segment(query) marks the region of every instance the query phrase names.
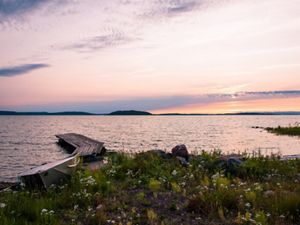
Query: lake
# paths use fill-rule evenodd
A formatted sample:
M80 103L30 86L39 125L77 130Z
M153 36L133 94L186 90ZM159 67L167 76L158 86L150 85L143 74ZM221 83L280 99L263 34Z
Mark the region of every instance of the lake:
M68 154L56 144L56 140L55 134L71 132L79 133L95 139L104 142L107 149L116 151L133 152L146 151L152 149L161 149L170 151L173 146L181 143L185 143L190 152L199 152L203 150L210 151L218 149L225 153L238 152L251 152L260 150L264 154L278 153L285 154L300 154L300 138L296 137L282 136L278 136L267 132L261 129L252 129L253 126L271 127L280 125L285 126L292 125L300 121L300 116L0 116L0 181L13 181L19 173L34 166L66 157Z

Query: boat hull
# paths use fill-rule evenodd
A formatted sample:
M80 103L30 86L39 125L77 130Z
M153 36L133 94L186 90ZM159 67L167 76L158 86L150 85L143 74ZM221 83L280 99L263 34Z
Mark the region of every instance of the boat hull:
M51 163L46 164L38 167L32 168L32 169L21 174L20 174L19 178L23 184L24 183L27 186L33 188L48 188L52 185L58 184L62 182L61 181L65 179L74 173L80 161L78 153L77 155L70 157L66 159Z

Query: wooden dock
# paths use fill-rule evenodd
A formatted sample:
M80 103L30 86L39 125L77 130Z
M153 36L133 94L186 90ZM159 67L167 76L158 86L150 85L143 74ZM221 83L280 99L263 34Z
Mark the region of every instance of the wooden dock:
M75 153L79 153L81 157L88 157L92 156L103 155L104 154L106 150L104 147L104 143L92 139L80 134L72 133L68 133L64 134L59 134L55 136L59 139L58 142L61 146L65 147L71 151Z

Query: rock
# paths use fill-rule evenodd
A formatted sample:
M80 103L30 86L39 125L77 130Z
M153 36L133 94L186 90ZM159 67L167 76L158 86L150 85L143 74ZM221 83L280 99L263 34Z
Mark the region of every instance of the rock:
M229 174L236 175L237 173L239 168L243 162L240 157L241 156L235 155L225 155L221 156L217 164L217 167L219 167L225 170L226 173L231 173Z
M147 151L153 154L155 154L165 159L171 158L173 156L169 153L166 153L165 151L158 149L154 150L151 150Z
M189 154L187 148L184 144L180 144L182 145L176 145L172 150L172 155L176 157L181 157L185 159L187 162L189 158Z
M182 165L186 167L187 167L189 163L188 162L185 158L177 156L176 158L178 159L181 164Z

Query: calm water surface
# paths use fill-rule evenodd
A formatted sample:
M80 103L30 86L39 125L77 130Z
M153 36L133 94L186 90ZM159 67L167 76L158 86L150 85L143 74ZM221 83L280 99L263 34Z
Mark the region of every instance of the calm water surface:
M66 157L67 153L56 144L56 140L55 134L70 132L80 133L100 141L104 141L107 148L111 150L120 151L144 151L157 148L169 151L175 144L184 143L190 151L198 152L196 151L220 149L224 152L241 152L245 151L249 152L261 150L265 154L275 153L288 154L300 154L300 137L279 136L268 133L260 129L253 129L252 126L286 126L300 121L300 116L0 116L0 181L11 181L21 172L34 166Z

